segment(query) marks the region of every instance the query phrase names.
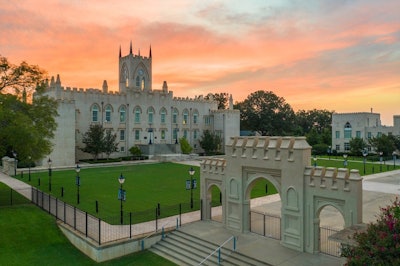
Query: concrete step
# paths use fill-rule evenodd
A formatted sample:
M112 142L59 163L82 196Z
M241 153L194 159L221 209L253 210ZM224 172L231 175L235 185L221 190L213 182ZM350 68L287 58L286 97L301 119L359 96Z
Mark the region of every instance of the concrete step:
M179 265L198 265L201 261L218 248L218 245L178 230L177 230L167 235L167 237L152 246L150 250L159 255ZM232 250L233 243L229 249L224 247L220 249L221 256L221 264L218 263L218 252L216 252L205 262L201 265L225 265L229 266L250 265L269 265L267 264L236 252Z

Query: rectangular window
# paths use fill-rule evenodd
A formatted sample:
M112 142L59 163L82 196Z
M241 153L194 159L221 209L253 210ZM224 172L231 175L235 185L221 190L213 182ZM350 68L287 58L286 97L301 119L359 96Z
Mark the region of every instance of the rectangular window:
M184 113L183 118L183 124L188 124L188 114L186 113Z
M124 141L125 139L125 130L120 130L120 141Z
M350 129L345 129L344 132L344 138L349 139L353 138L352 137L352 130Z
M196 129L193 133L193 139L196 140L197 138L197 131Z
M164 140L165 140L165 134L166 136L165 131L166 130L161 130L161 139Z
M110 122L111 120L111 112L106 111L106 122Z
M148 123L152 124L153 122L153 113L149 113L148 116Z
M166 116L166 114L165 113L161 113L161 123L164 124L165 124Z
M370 132L367 133L367 138L370 139L372 138L372 133Z
M346 151L350 151L350 144L348 143L344 143L344 150Z
M121 152L124 152L125 151L125 147L123 146L121 146L120 149Z
M378 132L377 135L378 139L380 137L382 137L382 132Z
M187 130L184 130L183 135L184 138L187 139L188 139L187 136Z
M356 138L361 138L361 131L356 131Z
M335 131L336 140L337 139L341 138L340 137L340 131Z
M340 145L336 145L336 151L340 151Z
M140 140L140 131L139 130L135 130L135 140L138 140L136 141Z
M198 123L198 116L199 115L195 114L193 116L193 123L196 124Z
M177 115L175 112L173 115L173 123L176 124L177 122Z

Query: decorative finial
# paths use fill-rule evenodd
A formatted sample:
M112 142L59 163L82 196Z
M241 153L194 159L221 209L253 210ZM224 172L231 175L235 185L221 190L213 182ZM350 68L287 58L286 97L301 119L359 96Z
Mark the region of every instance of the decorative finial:
M119 58L121 58L121 46L120 44L119 53Z
M149 58L152 58L152 54L151 45L150 45Z
M130 43L130 54L132 54L132 40Z

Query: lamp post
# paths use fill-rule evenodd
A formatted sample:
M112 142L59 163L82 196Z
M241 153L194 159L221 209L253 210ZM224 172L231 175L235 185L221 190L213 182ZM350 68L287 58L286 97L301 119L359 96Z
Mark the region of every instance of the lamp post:
M397 168L396 167L396 155L397 155L395 151L394 150L392 154L393 158L393 169Z
M368 153L367 149L364 149L362 153L363 157L364 171L364 176L366 173L366 157L368 154Z
M52 161L49 157L48 162L48 167L49 183L49 191L51 191L51 181L52 171L51 167L52 163Z
M75 172L76 170L76 178L77 194L77 204L81 203L80 202L80 177L79 173L81 169L80 170L80 166L78 162L76 165Z
M383 156L383 152L379 152L380 158L380 172L382 172L382 168Z
M176 124L175 134L176 134L175 144L178 144L178 132L179 128L178 130L178 124Z
M315 154L313 158L314 163L314 167L318 166L317 165L317 158Z
M125 181L125 177L121 174L118 179L119 183L120 183L120 187L118 195L118 199L120 200L120 220L121 226L123 223L123 203L122 203L125 199L125 191L123 189L123 184Z
M14 177L16 177L17 173L17 153L14 151L12 151L12 152L14 159Z
M343 154L344 162L343 163L345 168L347 168L348 162L347 164L347 159L348 155L347 154Z
M31 180L31 156L28 156L28 161L29 159L28 166L28 179L30 183Z
M192 166L189 170L190 180L190 186L191 198L190 205L192 210L193 206L193 190L195 187L194 188L193 177L194 173L195 175L195 171Z
M330 161L331 153L331 148L333 147L329 146L328 147L328 153L329 159Z

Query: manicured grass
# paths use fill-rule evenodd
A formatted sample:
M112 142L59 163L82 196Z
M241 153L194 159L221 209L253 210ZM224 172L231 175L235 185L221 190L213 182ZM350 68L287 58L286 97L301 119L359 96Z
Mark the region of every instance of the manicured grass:
M355 169L359 170L360 175L370 175L371 174L389 171L396 169L400 169L400 166L396 165L395 168L392 162L391 164L385 162L379 163L381 162L373 162L366 160L365 167L365 174L364 173L364 163L363 158L354 157L356 158L351 157L347 159L347 169ZM341 168L345 168L344 163L344 159L339 157L335 158L323 157L317 157L317 166L332 167ZM315 160L311 159L311 165L314 165L314 161Z
M0 207L0 234L1 238L0 245L0 265L56 265L60 266L65 265L164 265L175 265L175 264L149 251L140 252L102 263L96 263L78 250L66 239L57 226L54 218L35 206L30 204L24 205L16 205L8 207Z
M51 179L52 195L78 208L107 221L115 224L119 222L118 217L120 214L120 202L118 199L118 190L120 186L118 179L121 173L125 176L125 182L122 187L126 192L126 200L123 204L124 213L132 212L133 219L133 223L155 219L155 210L159 202L162 210L169 209L175 216L179 211L179 204L182 203L182 212L191 211L190 206L190 190L186 190L185 185L186 180L190 179L188 171L190 167L186 165L171 163L156 163L154 164L142 164L111 167L95 168L85 168L83 164L80 173L81 180L80 193L80 205L77 204L77 186L75 185L76 175L75 170L61 171L53 171ZM40 178L40 185L39 189L45 192L49 192L49 181L48 172L31 174L31 182L28 182L26 173L23 180L28 183L34 186L38 186L38 179ZM194 210L198 210L200 206L199 200L200 188L199 167L194 167L196 174L192 177L197 179L197 189L193 189L194 206ZM267 181L260 180L256 185L252 193L252 197L265 196L265 184ZM213 189L213 206L218 205L219 201L219 189ZM277 191L274 190L272 185L268 185L270 189L269 194L273 194ZM96 213L95 204L98 200L99 213ZM149 215L138 215L139 212L147 212ZM61 198L61 188L64 187L64 194ZM126 223L129 219L124 218ZM170 208L170 206L175 206L175 208ZM165 215L165 211L161 213Z

